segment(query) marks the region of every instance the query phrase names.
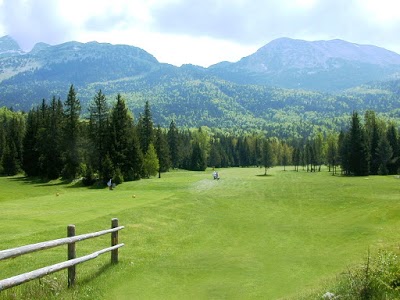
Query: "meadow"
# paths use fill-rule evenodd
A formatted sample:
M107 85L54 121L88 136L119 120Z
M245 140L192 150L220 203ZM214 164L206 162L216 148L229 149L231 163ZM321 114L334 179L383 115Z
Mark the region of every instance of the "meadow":
M109 255L105 254L97 259L77 266L77 282L75 288L67 289L66 270L0 293L0 299L29 299L29 297L55 299L297 299L310 293L324 292L327 285L349 267L364 261L369 250L372 254L380 249L398 249L400 244L400 180L394 176L349 177L333 176L324 169L318 173L296 172L291 167L268 169L268 176L263 176L264 168L234 168L218 170L221 180L213 180L210 168L206 172L172 171L157 178L124 183L113 190L89 188L77 184L54 181L45 183L17 176L0 178L0 250L66 236L67 224L76 224L77 235L109 228L112 218L116 217L125 228L120 233L120 239L125 245L120 251L118 265L109 266ZM0 279L66 259L66 247L60 247L0 262ZM109 245L109 236L77 243L77 255L81 256Z

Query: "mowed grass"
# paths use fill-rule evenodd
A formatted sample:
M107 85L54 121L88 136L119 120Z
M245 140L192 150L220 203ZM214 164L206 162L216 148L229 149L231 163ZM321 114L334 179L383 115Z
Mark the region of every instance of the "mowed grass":
M66 236L66 225L75 223L77 235L110 228L111 218L117 217L125 229L120 232L120 239L125 245L120 251L120 263L110 267L108 254L78 266L76 288L66 289L66 270L53 274L43 279L0 293L0 299L23 295L38 286L51 291L46 297L61 299L292 299L316 289L352 265L364 261L368 251L374 252L381 248L397 248L400 242L400 180L392 176L349 177L331 176L326 169L319 173L296 172L277 167L267 171L271 176L262 176L265 170L256 168L235 168L219 170L221 181L212 180L212 170L203 172L174 171L162 175L161 179L156 178L122 184L112 191L105 189L90 189L56 181L48 183L33 182L21 177L0 178L0 199L1 249L58 238ZM66 246L0 262L0 279L66 259ZM110 237L77 243L77 255L81 256L108 246Z

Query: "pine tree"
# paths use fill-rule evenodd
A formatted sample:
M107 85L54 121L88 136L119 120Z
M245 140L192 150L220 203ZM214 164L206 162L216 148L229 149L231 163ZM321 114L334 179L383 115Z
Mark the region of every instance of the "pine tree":
M93 148L90 154L91 158L91 163L94 167L94 169L102 173L103 169L102 164L103 159L107 154L109 150L107 146L109 143L109 108L107 102L106 97L100 89L99 92L95 96L90 104L89 111L89 137Z
M379 136L380 136L376 118L375 112L370 110L365 113L365 128L366 140L368 148L370 159L370 174L374 175L378 174L378 171L380 164L377 150L379 141Z
M316 168L315 169L316 164L315 151L314 144L312 141L308 140L305 146L305 160L307 168L307 172L315 172Z
M327 143L327 161L329 166L329 170L333 169L332 170L332 175L336 175L336 167L338 164L339 159L338 158L339 154L338 147L337 135L336 137L333 133L328 136Z
M17 174L19 170L19 166L18 162L17 155L16 147L14 141L10 140L8 140L6 145L5 146L1 164L3 169L4 174L8 176L12 176Z
M205 158L203 150L201 148L199 143L197 142L194 143L192 153L190 160L190 168L188 169L195 171L204 171L206 168L207 167L206 162L206 158Z
M350 130L350 167L349 172L357 176L365 176L369 174L369 153L364 130L360 122L357 112L353 112Z
M296 146L295 148L294 146L292 159L294 166L296 172L297 170L297 173L299 169L298 168L300 164L300 160L301 154L300 147Z
M239 137L238 139L237 146L237 150L239 157L239 164L242 168L243 167L249 166L249 161L250 155L246 137Z
M262 165L264 166L265 170L264 176L265 175L267 175L267 169L272 167L274 164L274 160L272 148L270 141L266 140L265 140L263 144L262 161Z
M351 166L350 161L350 133L348 132L341 131L338 138L338 146L339 156L342 172L344 174L349 175L350 173Z
M221 168L221 153L220 155L221 149L220 151L221 145L217 140L213 139L213 140L211 143L211 148L209 157L209 161L208 165L213 167L220 168Z
M169 148L166 136L159 125L158 126L156 132L155 145L157 156L159 160L159 171L158 169L159 178L161 178L161 172L167 172L171 167L171 160L170 155Z
M17 169L16 171L17 173L21 171L21 166L23 158L23 140L25 132L25 119L20 113L16 112L12 114L11 120L10 118L7 132L8 137L6 140L9 145L12 141L15 144L9 147L14 148L15 154L16 165Z
M140 179L143 173L143 154L140 148L139 139L137 135L136 130L133 130L133 132L129 142L127 157L127 161L125 163L125 176L124 174L125 181L138 180Z
M81 110L80 102L76 95L76 93L73 85L71 85L68 94L67 99L64 104L64 115L63 138L65 163L63 171L63 177L67 179L72 179L76 178L79 172L80 163L81 161L79 149L80 120L79 118Z
M318 171L322 170L321 169L321 165L323 164L324 160L324 140L323 136L321 132L319 132L313 140L312 146L313 146L314 161L315 167L318 166Z
M386 136L387 135L381 135L380 140L379 138L378 146L376 150L376 155L379 163L378 174L381 175L387 175L389 172L388 168L388 164L393 154L393 150Z
M23 142L23 155L22 168L27 176L39 176L39 160L38 143L37 136L38 138L39 122L39 116L38 109L33 109L28 113L27 120L26 130Z
M25 117L21 113L12 111L4 108L5 109L0 109L0 127L1 125L0 134L0 169L1 173L8 175L15 175L21 171L21 166L23 155L23 141L25 130Z
M2 160L4 152L6 145L5 127L1 119L0 121L0 174L3 174L4 169L3 168L2 164ZM5 119L4 122L5 124Z
M287 143L283 143L282 146L282 164L284 167L284 171L286 170L286 166L291 163L292 152L290 147L289 147Z
M62 132L63 108L61 100L57 101L54 96L49 107L43 100L40 112L40 118L39 129L37 135L37 148L39 156L39 174L42 178L51 179L55 179L59 177L63 168L62 151Z
M398 173L400 166L400 142L399 138L398 133L394 124L393 123L389 125L389 127L387 131L387 138L393 152L393 154L388 164L388 170L389 174L393 175Z
M146 101L143 115L140 116L138 124L139 131L140 145L143 152L143 153L147 153L148 148L151 143L154 143L154 135L153 122L149 103L150 102Z
M133 118L126 105L124 100L120 94L117 94L117 101L111 112L110 145L111 152L110 155L112 161L115 169L119 168L124 176L129 176L130 170L130 166L126 163L129 159L130 142L132 138L133 130Z
M172 165L173 168L179 168L181 165L182 156L181 149L181 143L177 127L176 126L174 121L172 120L170 124L167 136L168 140L169 149L171 157Z

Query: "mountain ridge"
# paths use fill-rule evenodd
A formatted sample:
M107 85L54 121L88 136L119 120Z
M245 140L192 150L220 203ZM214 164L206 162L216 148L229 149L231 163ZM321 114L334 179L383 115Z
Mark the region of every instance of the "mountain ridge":
M180 67L160 62L151 54L142 49L133 46L94 42L82 43L73 41L53 46L39 42L27 53L18 52L15 43L3 43L3 50L14 55L0 57L0 105L27 111L45 99L50 99L54 96L64 99L71 83L75 86L85 114L87 106L100 88L111 102L119 92L127 99L127 103L135 114L139 113L147 99L151 102L156 122L166 126L173 117L177 120L177 124L185 126L215 126L249 128L269 128L268 120L280 120L289 127L294 123L285 121L285 113L296 120L304 122L314 114L334 119L348 111L365 109L369 101L364 93L334 96L354 87L397 77L400 72L400 55L376 46L366 47L339 40L312 42L284 38L275 40L237 62L223 62L206 68L189 64ZM332 43L350 55L331 58ZM379 112L385 112L384 99L380 95L379 103L374 103L369 108L379 107ZM390 110L396 106L396 98L390 96ZM364 61L353 59L358 48L359 54ZM325 56L317 55L318 51L325 51ZM322 125L326 121L318 120Z

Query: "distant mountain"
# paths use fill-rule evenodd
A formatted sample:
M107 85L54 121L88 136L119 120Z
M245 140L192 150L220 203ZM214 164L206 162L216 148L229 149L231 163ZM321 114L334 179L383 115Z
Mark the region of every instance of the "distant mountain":
M400 74L400 55L385 49L374 46L355 44L340 40L310 42L285 38L280 38L269 43L250 56L245 57L235 63L224 62L210 67L210 71L221 78L243 84L257 84L324 91L338 91L376 80L383 80Z
M68 42L58 45L52 46L42 43L35 45L30 53L23 53L9 57L0 57L0 105L6 105L11 102L15 108L28 109L39 100L44 98L48 99L54 95L62 98L72 83L83 93L83 102L87 102L97 92L91 89L90 84L102 83L107 84L115 80L132 80L149 74L159 69L161 64L151 55L140 48L124 45L115 45L93 42L88 43ZM3 37L0 41L9 41L10 37ZM11 46L3 48L11 50ZM124 93L124 89L118 92Z
M30 53L31 54L36 54L41 51L43 50L43 51L52 46L46 43L40 42L36 44L35 44L33 48Z
M40 103L43 98L49 101L54 96L65 101L70 84L74 84L83 108L83 114L87 114L87 106L100 88L111 103L120 92L136 116L143 110L145 100L150 101L155 122L167 127L173 117L179 126L197 127L203 125L248 130L260 129L289 136L292 131L305 133L321 128L341 127L347 119L343 116L354 110L374 109L395 117L400 113L396 90L389 90L385 86L375 87L365 84L399 76L400 68L400 55L378 47L353 44L341 40L309 42L284 38L273 41L252 54L235 63L223 62L207 68L191 65L175 66L158 62L154 56L137 47L93 42L87 43L69 42L54 46L43 43L36 44L30 52L24 53L13 39L7 36L0 39L0 105L27 111ZM334 90L337 94L327 94ZM400 86L393 83L394 89ZM363 84L363 88L354 88Z
M16 41L9 36L5 36L1 38L0 39L0 58L4 57L8 57L18 55L20 55L24 53Z

